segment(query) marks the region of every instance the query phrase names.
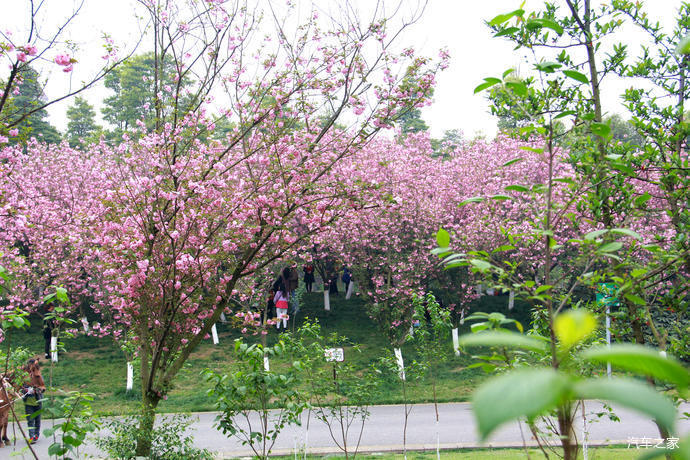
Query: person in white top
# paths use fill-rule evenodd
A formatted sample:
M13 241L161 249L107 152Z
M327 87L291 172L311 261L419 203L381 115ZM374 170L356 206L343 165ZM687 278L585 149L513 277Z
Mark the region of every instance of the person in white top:
M285 330L287 327L288 313L288 306L289 294L282 282L280 288L276 292L274 298L274 302L276 309L278 319L276 325L277 329L280 329L281 321Z

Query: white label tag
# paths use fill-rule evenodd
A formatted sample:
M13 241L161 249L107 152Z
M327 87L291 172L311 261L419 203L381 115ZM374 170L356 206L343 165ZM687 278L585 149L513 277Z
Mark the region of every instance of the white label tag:
M344 352L343 348L327 348L324 353L327 362L331 362L335 361L340 362L344 361Z

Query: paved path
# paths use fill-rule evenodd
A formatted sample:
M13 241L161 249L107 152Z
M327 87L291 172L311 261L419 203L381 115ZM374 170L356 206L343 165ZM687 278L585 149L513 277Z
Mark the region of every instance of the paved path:
M440 421L438 428L441 449L487 446L504 447L523 445L520 427L516 422L500 428L484 445L479 443L474 420L469 403L446 403L439 406ZM588 426L590 444L627 444L630 438L658 438L658 433L654 424L648 420L630 411L622 409L614 410L622 422L610 422L607 417L599 418L592 414L602 411L602 404L593 401L586 404L587 419L592 421ZM366 421L360 444L360 451L374 452L402 450L403 428L403 406L398 405L372 406L370 418ZM305 413L302 427L296 426L287 427L278 438L272 453L290 455L298 448L308 442L309 451L315 453L331 453L340 451L330 436L326 425L311 416L307 436ZM215 413L195 413L196 421L193 434L197 446L216 452L220 458L252 455L251 449L243 446L236 438L228 439L213 427ZM430 404L420 404L413 407L409 418L407 432L407 449L426 450L436 449L436 430L434 406ZM48 459L47 451L50 441L42 438L34 447L41 459ZM349 445L355 446L361 425L356 424L350 429ZM678 432L682 435L690 434L690 421L680 420ZM91 442L83 451L83 458L89 455L99 457L99 452ZM20 448L2 448L0 452L0 459L10 458L10 451ZM531 435L523 424L523 433L528 444L534 443ZM577 422L577 434L581 437L582 419ZM681 411L690 412L690 404L681 405ZM11 458L32 458L25 454ZM50 426L50 421L46 421L44 427Z

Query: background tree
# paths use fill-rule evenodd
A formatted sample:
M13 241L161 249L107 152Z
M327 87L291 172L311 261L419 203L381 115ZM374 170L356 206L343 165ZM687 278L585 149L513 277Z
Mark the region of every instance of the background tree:
M72 106L68 108L66 113L68 121L66 136L70 146L74 148L79 147L83 147L88 144L97 141L97 137L102 130L95 120L95 112L90 104L84 99L80 97L76 97Z
M115 93L103 100L104 105L102 109L103 119L111 125L114 129L108 133L109 140L119 138L124 133L138 128L138 122L143 122L143 129L148 130L153 129L157 108L164 110L161 116L167 117L172 109L170 105L174 97L170 93L172 86L177 86L175 79L178 74L173 58L169 56L162 60L158 59L153 52L132 56L116 69L109 73L104 80L105 87ZM188 84L188 76L180 82L180 90ZM184 112L184 108L180 108L178 115ZM161 97L156 97L159 91Z
M43 84L40 80L40 74L31 67L25 66L17 75L16 95L11 97L8 104L7 124L19 129L19 135L11 138L11 142L17 142L34 137L48 143L58 143L61 139L60 133L47 120L48 114L44 107L47 101L43 88Z
M407 111L398 118L397 124L400 128L402 134L419 133L417 132L428 131L428 126L422 118L421 115L421 110L417 109L414 109Z

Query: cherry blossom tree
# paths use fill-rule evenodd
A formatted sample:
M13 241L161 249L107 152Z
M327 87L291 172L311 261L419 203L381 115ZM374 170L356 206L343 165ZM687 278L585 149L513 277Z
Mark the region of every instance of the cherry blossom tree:
M335 167L363 150L379 130L389 127L398 116L427 102L439 64L414 55L413 50L394 51L393 41L417 17L403 18L395 31L394 20L376 16L366 22L347 15L320 18L316 11L294 24L279 18L296 18L296 10L268 11L269 26L259 26L263 13L243 2L197 2L181 4L141 1L151 16L154 61L153 122L124 134L122 142L113 149L97 144L83 155L69 149L32 144L37 162L30 162L16 150L5 150L8 172L2 190L14 190L12 213L21 208L4 243L16 265L25 264L21 275L38 282L69 285L72 293L92 295L102 320L93 331L122 338L128 330L140 358L144 415L137 445L137 455L148 455L156 406L173 385L174 378L194 348L205 338L221 315L245 308L243 302L251 296L253 283L241 282L297 249L302 241L335 221L348 209L360 190L345 183ZM81 173L66 178L73 169L65 168L60 181L47 181L55 168L74 160ZM229 123L222 136L214 136L217 109ZM46 204L30 208L17 197L40 197ZM31 297L31 283L25 282L16 297ZM173 62L173 84L160 72ZM262 28L276 32L262 38L257 31ZM13 184L11 175L22 175L23 184ZM27 241L31 252L27 255L18 241ZM51 159L42 168L38 158Z

